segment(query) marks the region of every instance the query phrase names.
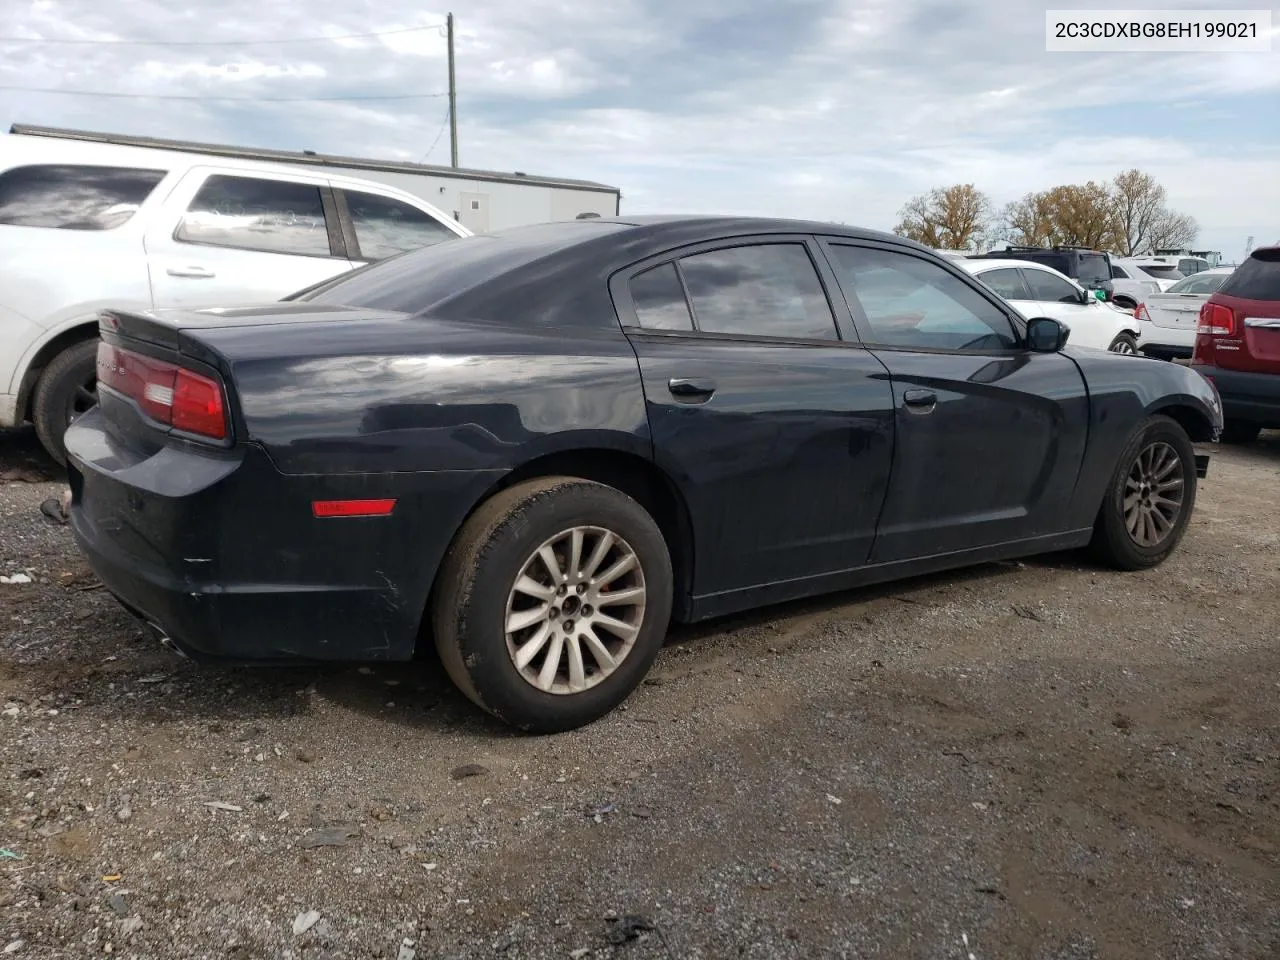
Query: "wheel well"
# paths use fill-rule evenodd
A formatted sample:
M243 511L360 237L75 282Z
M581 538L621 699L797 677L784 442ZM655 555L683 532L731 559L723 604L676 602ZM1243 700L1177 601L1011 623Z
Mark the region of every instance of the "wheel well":
M1209 418L1200 411L1192 407L1184 405L1170 405L1152 412L1167 416L1176 421L1187 433L1192 442L1206 442L1213 439L1212 424Z
M1133 309L1137 307L1137 302L1132 298L1126 295L1119 295L1114 297L1112 302L1120 306L1124 306Z
M570 476L605 484L621 491L642 505L657 523L670 549L675 589L673 616L680 620L686 617L692 589L694 546L692 527L687 506L675 485L661 469L645 458L620 451L587 449L550 454L530 461L508 474L488 491L477 504L477 508L500 491L522 482L545 476Z
M73 327L59 334L39 349L25 371L19 388L17 402L17 416L20 421L31 419L31 401L40 376L51 361L59 354L75 344L96 338L98 334L98 324L96 319L90 322Z

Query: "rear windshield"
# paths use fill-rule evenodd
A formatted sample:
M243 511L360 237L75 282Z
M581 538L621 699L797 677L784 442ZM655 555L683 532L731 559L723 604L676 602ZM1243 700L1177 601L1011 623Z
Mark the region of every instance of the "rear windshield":
M519 267L566 248L601 236L605 231L625 229L624 225L594 219L523 227L500 233L448 240L385 260L292 295L289 299L365 309L420 313L457 293L475 287Z
M1211 294L1219 289L1230 274L1198 274L1179 281L1169 288L1167 292L1173 294Z
M1178 280L1183 279L1183 275L1175 266L1159 264L1144 264L1141 268L1144 272L1153 277L1164 280Z
M1221 289L1223 294L1250 300L1280 300L1280 249L1254 252L1245 262L1235 269Z
M1111 272L1108 259L1101 255L1081 255L1079 259L1079 267L1077 279L1081 285L1087 287L1099 285L1111 279Z

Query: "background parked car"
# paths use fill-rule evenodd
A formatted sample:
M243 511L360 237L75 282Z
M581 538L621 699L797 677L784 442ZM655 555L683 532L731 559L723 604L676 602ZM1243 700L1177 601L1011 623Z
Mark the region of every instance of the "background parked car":
M1058 271L1034 261L974 258L957 262L960 266L976 276L1026 317L1049 316L1066 325L1071 332L1071 345L1129 354L1137 353L1138 324L1132 314L1102 301Z
M428 637L460 689L488 711L521 729L552 732L586 724L612 710L640 683L660 650L671 620L695 621L814 594L997 559L1087 546L1117 569L1152 569L1172 553L1186 529L1207 460L1191 444L1216 437L1222 414L1209 383L1185 367L1071 347L1062 324L1047 316L1027 319L958 265L900 237L828 224L748 218L641 217L566 221L434 245L335 279L290 303L197 312L108 311L103 318L101 403L69 427L72 530L102 583L160 635L194 654L225 659L408 660Z
M74 140L9 136L0 141L0 428L33 421L42 443L54 458L63 461L62 436L68 422L94 402L98 310L107 305L141 309L263 302L399 252L470 234L467 229L421 199L383 184L274 167L267 163Z
M1144 297L1160 292L1162 288L1157 279L1146 273L1131 259L1123 258L1111 258L1111 265L1113 292L1111 300L1118 307L1132 311Z
M1217 291L1233 271L1235 267L1219 267L1200 272L1170 285L1165 291L1147 295L1136 307L1134 315L1139 324L1138 347L1144 355L1166 360L1188 359L1193 355L1200 310L1211 294Z
M1188 276L1210 269L1213 265L1203 258L1171 256L1149 256L1130 258L1132 263L1160 282L1162 289L1166 290L1176 282Z
M1251 442L1263 428L1280 428L1280 246L1255 249L1201 307L1192 365L1215 384L1221 397L1225 418L1224 441Z
M1026 246L1008 246L1002 251L993 251L975 256L970 259L1013 259L1030 261L1052 268L1091 292L1101 292L1103 299L1110 299L1113 294L1113 282L1109 254L1101 251L1071 246L1056 246L1052 248L1045 248Z

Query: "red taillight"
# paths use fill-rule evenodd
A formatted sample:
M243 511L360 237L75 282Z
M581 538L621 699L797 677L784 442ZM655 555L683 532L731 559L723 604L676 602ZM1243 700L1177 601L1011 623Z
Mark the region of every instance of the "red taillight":
M214 380L173 364L100 342L97 359L97 378L99 383L134 401L149 419L176 430L217 440L227 438L226 412L221 384Z
M1201 309L1197 333L1211 336L1232 337L1237 335L1237 321L1235 313L1230 307L1210 302L1203 305Z
M1139 303L1135 309L1133 315L1136 320L1151 322L1151 319L1144 303Z

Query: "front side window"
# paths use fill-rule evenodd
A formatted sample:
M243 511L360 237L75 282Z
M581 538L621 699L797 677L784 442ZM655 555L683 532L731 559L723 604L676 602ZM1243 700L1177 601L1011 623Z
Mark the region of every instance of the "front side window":
M1063 278L1042 270L1028 269L1025 274L1032 293L1031 299L1042 302L1080 303L1080 295L1072 284Z
M933 350L1005 350L1017 348L1019 342L1009 318L977 290L936 264L907 254L841 244L831 244L833 265L847 297L861 306L869 330L863 340L881 346Z
M427 213L401 201L373 194L345 190L344 194L357 241L361 260L380 260L403 252L428 246L456 237L455 233Z
M1003 268L983 272L978 278L1000 296L1008 300L1015 300L1026 301L1034 299L1030 294L1019 270L1012 268Z
M175 234L175 240L270 253L328 257L331 253L320 187L295 182L240 176L214 175L209 177L194 197Z
M128 221L166 175L163 170L81 165L34 165L14 168L0 174L0 224L73 230L100 231L119 227Z
M1112 264L1111 271L1111 275L1112 279L1130 279L1129 276L1122 267Z
M679 260L679 268L689 293L695 325L700 332L802 339L837 340L834 316L818 274L805 246L799 243L772 243L736 247L692 255Z

